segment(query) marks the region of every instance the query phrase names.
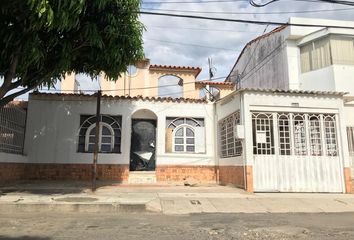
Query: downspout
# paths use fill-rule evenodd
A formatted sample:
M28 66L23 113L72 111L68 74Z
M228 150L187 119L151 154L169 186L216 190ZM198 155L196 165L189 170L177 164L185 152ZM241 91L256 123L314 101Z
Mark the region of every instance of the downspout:
M246 157L245 159L246 153L245 155L246 150L245 145L246 147L245 140L245 136L246 132L244 128L244 137L242 141L241 140L242 146L242 155L243 161L244 179L244 190L248 191L247 190L247 174L246 161ZM240 92L240 113L241 121L240 121L243 126L245 126L244 109L243 100L243 94L244 93Z

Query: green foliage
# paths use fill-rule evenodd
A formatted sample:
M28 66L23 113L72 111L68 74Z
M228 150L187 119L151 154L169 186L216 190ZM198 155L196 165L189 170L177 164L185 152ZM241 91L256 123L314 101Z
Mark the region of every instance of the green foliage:
M67 72L86 73L95 78L102 70L110 80L115 80L120 73L125 72L128 65L143 58L142 35L144 28L140 22L138 13L140 5L140 0L13 0L0 2L0 76L4 78L4 83L0 89L0 99L4 100L4 95L14 87L21 86L29 90L37 86L52 86Z

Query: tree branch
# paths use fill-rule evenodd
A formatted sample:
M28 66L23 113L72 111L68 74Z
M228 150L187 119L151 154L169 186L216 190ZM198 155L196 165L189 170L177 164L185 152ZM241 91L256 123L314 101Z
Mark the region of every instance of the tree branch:
M33 87L28 87L17 92L11 94L1 99L0 100L0 107L2 107L6 105L7 103L11 101L16 97L28 92L36 87L37 86L31 86Z
M16 73L16 70L18 62L18 55L15 55L10 64L9 69L5 74L4 79L4 81L1 87L0 88L0 99L3 98L10 89L9 89L11 85L13 79Z

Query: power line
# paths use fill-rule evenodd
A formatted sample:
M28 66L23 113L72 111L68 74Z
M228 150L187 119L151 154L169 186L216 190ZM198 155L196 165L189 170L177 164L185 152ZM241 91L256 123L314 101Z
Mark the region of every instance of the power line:
M263 21L251 20L237 19L225 18L209 17L203 16L187 15L177 14L163 13L144 11L140 11L136 13L148 15L163 16L170 17L195 19L208 20L227 22L245 23L249 24L266 25L277 25L277 26L281 25L288 26L309 27L335 28L348 29L354 29L354 25L353 27L349 26L327 25L317 24L311 24L291 23L285 22Z
M268 12L228 12L222 11L224 12L216 11L199 11L189 10L169 9L148 8L140 8L143 10L153 11L168 12L175 12L196 13L213 14L234 15L265 15L286 14L307 13L332 12L339 11L350 11L354 10L354 8L348 8L328 9L309 10L297 11L288 11Z
M193 28L187 27L169 26L152 26L146 25L147 28L156 28L171 29L175 30L176 29L184 29L188 30L203 31L210 31L223 32L227 32L244 33L262 33L259 31L245 31L241 30L227 29L222 29L204 28Z
M209 48L223 50L237 52L241 52L241 50L237 50L233 49L223 48L208 46L196 44L188 43L176 42L164 40L160 40L156 39L144 38L147 40L162 42L170 44L174 44L183 45L199 47L205 48Z
M207 0L203 1L143 1L140 3L145 4L185 4L196 3L200 4L209 3L224 3L241 2L248 2L248 0Z

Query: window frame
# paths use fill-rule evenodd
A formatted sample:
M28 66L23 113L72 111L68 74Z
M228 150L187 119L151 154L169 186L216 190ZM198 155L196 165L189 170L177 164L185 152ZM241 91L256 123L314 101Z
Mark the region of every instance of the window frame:
M122 129L121 125L122 121L122 115L113 115L101 114L99 117L99 153L108 154L121 154L122 136ZM80 126L78 130L77 152L84 153L92 153L93 151L89 150L89 145L93 145L93 142L90 142L90 138L94 137L94 132L92 132L96 125L96 115L88 114L80 114ZM111 134L109 135L102 135L102 131L103 127L107 128ZM110 145L110 151L102 151L102 145ZM110 137L110 143L106 143L102 141L102 137Z
M178 125L174 130L173 137L173 147L172 152L177 153L195 153L195 129L190 125L188 124L180 124L182 125ZM187 136L187 129L189 129L193 132L193 136L191 137ZM181 129L183 129L183 135L181 136L176 136L177 132ZM183 146L183 150L181 151L177 151L175 148L175 146ZM176 144L176 140L177 138L179 139L183 139L183 143L181 144ZM189 144L187 143L187 139L193 139L194 144ZM194 149L193 151L188 151L187 148L192 146Z
M111 153L113 151L115 143L115 136L113 128L109 124L104 122L100 122L99 125L99 143L98 141L99 150L97 150L101 153ZM110 150L109 152L103 151L105 152L102 152L101 147L102 149L102 139L103 137L107 137L107 135L102 135L102 130L103 126L106 127L107 127L111 134L109 137L111 138L110 146ZM90 142L90 137L92 137L91 132L96 126L96 124L94 123L86 130L85 139L85 152L92 152L90 151L89 150L89 145L93 144L91 143ZM103 143L104 145L108 145L108 143Z

